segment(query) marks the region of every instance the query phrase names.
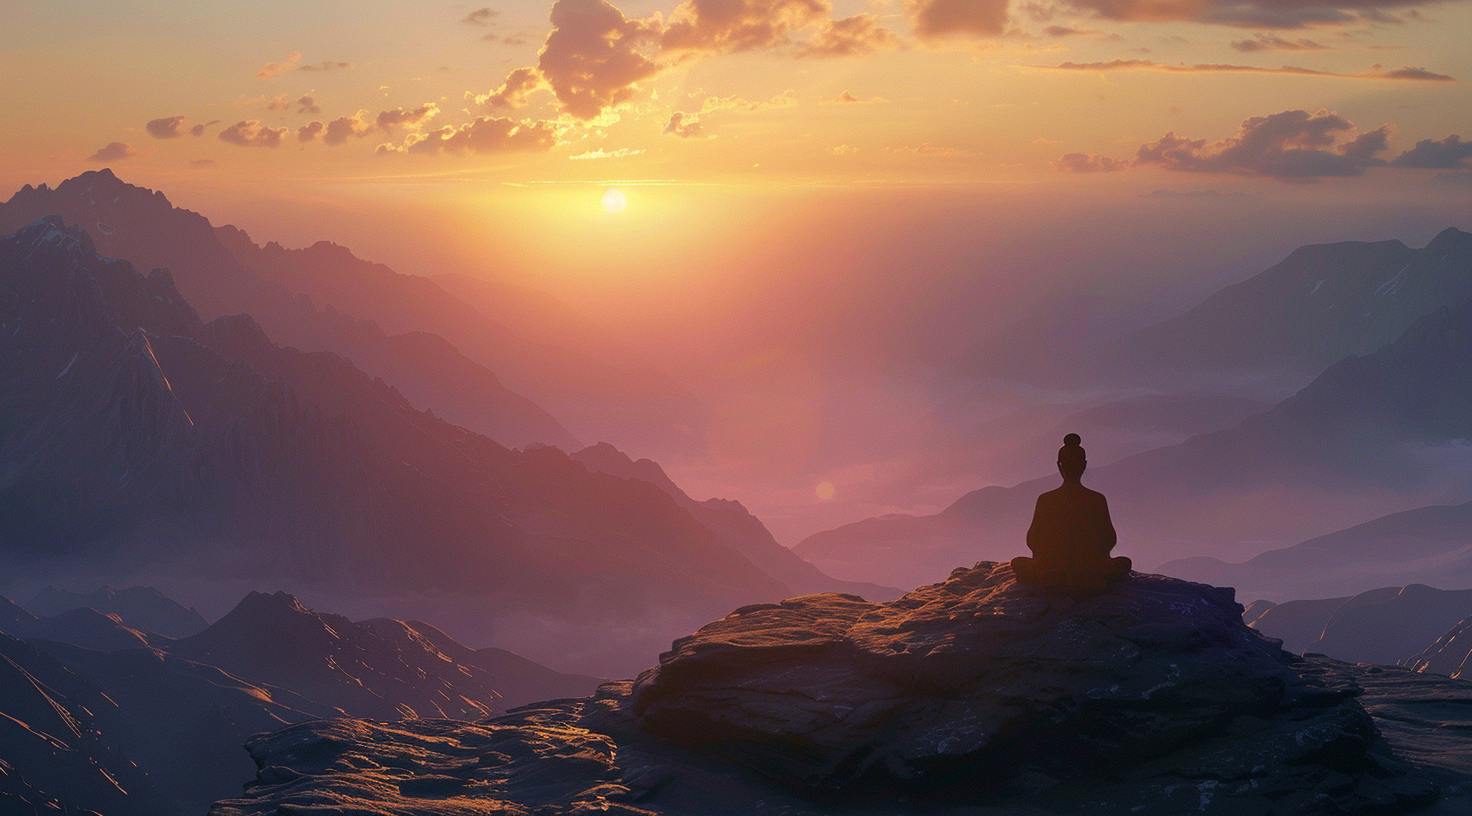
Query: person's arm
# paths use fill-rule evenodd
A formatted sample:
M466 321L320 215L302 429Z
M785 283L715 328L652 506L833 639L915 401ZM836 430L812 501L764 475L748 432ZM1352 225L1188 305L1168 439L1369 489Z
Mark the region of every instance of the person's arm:
M1100 540L1104 547L1104 555L1107 557L1117 543L1117 534L1111 519L1106 499L1102 494L1098 494L1101 511L1100 520Z
M1043 508L1044 498L1041 494L1036 501L1034 515L1026 536L1026 544L1035 557L1039 555L1037 546L1045 537L1043 526L1046 515Z

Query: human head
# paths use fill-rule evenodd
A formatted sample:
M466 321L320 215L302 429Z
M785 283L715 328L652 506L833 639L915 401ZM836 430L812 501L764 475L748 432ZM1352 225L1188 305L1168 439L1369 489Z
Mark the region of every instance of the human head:
M1061 475L1068 481L1078 481L1087 467L1086 451L1081 447L1081 437L1075 433L1065 435L1063 447L1058 450L1058 467Z

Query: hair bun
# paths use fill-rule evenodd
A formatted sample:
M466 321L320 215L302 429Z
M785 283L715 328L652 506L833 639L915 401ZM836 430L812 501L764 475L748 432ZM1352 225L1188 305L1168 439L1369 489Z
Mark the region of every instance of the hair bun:
M1081 446L1081 437L1075 433L1069 433L1063 439L1064 446L1074 447L1073 446Z

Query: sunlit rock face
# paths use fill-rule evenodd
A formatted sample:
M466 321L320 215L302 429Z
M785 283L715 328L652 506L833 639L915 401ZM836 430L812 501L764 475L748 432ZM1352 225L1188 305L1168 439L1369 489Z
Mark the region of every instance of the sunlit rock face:
M907 813L961 814L985 805L1008 813L1239 814L1397 812L1425 805L1438 795L1430 777L1395 758L1357 696L1353 666L1294 657L1243 624L1232 591L1141 573L1086 599L1015 584L1009 566L983 563L883 605L830 593L744 608L680 641L637 681L607 684L594 697L545 703L472 725L431 722L386 726L354 721L308 723L254 740L249 748L262 771L244 798L217 803L213 816L283 813L318 805L394 814L457 812L733 814L800 812L858 814L902 806Z

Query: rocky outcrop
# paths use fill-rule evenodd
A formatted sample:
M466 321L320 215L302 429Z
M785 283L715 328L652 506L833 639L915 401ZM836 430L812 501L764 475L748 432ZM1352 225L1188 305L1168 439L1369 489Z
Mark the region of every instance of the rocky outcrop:
M1294 658L1243 624L1231 591L1140 573L1097 596L1084 599L1016 585L1007 565L984 563L883 605L831 593L744 608L680 641L635 682L606 684L595 697L542 704L468 726L434 722L387 726L355 721L304 724L254 740L249 747L261 771L244 798L217 803L213 816L280 813L327 804L357 812L418 814L447 812L729 814L764 812L868 813L885 801L918 813L974 813L980 804L1005 812L1157 814L1387 813L1422 807L1438 796L1433 778L1396 758L1359 701L1354 667L1328 660Z

